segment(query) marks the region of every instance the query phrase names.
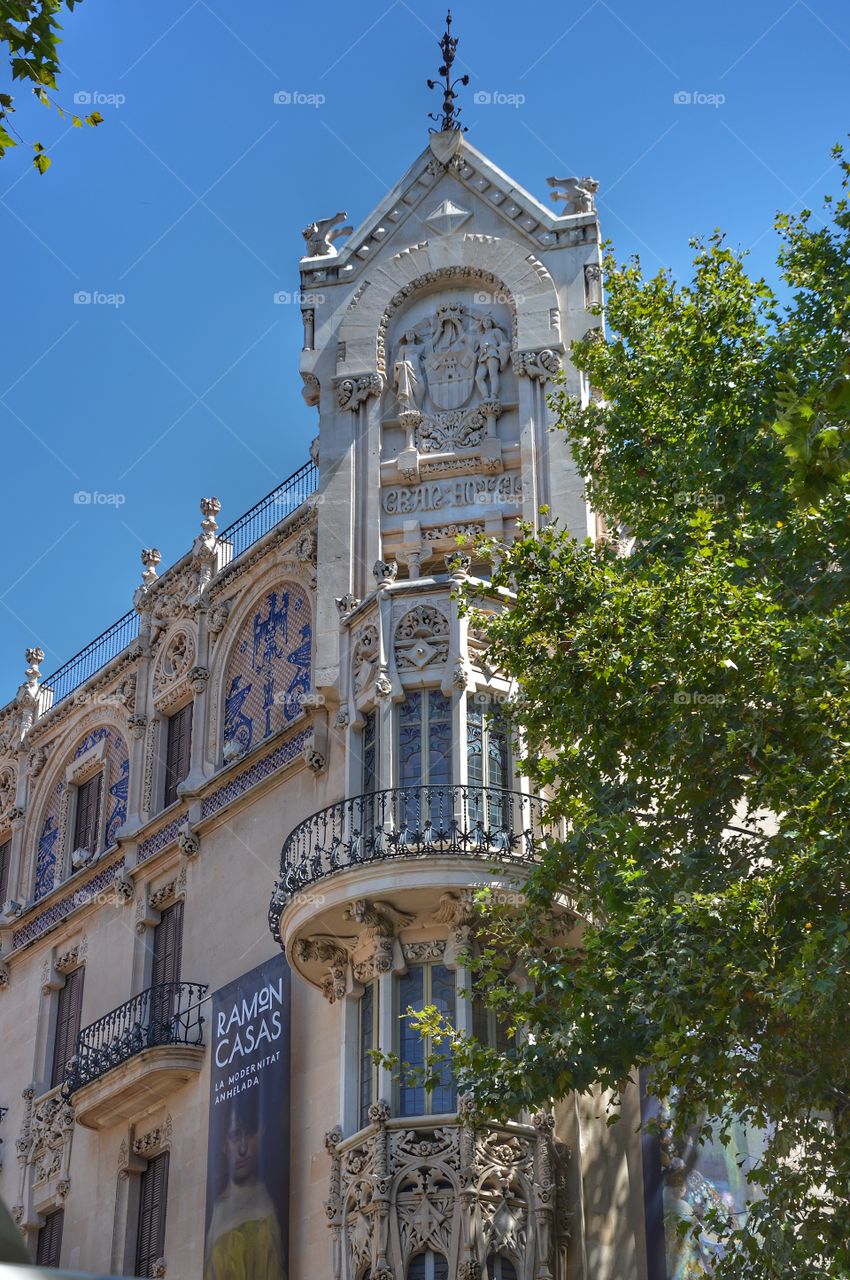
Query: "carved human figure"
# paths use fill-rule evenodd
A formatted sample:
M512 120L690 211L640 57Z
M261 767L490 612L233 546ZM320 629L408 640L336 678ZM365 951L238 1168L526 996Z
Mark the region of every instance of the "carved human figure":
M393 368L393 383L400 405L404 408L420 407L424 390L421 369L421 357L415 332L410 330L403 334L399 343Z
M505 369L510 351L510 345L504 332L497 324L493 316L488 314L482 317L478 323L480 335L478 347L478 358L475 378L476 384L483 398L493 400L498 399L500 387L500 374Z

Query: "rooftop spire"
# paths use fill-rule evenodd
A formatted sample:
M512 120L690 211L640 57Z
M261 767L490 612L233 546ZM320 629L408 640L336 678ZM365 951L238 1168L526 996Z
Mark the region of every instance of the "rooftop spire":
M444 92L442 114L429 113L429 118L439 124L441 132L452 131L466 132L466 127L459 122L460 108L455 105L457 85L467 85L470 79L467 74L452 80L451 69L455 59L458 42L458 38L451 36L452 15L449 9L446 20L446 30L440 42L443 61L437 73L445 79L443 84L430 79L427 81L429 89L440 87Z

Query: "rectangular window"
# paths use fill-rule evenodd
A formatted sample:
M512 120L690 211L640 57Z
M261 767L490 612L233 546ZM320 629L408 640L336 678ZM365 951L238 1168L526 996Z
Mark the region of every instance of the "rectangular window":
M58 1268L60 1264L61 1246L64 1221L64 1210L58 1209L46 1215L44 1225L38 1230L36 1248L36 1257L35 1261L37 1266Z
M11 852L11 839L0 845L0 911L9 897L9 883Z
M434 787L447 786L451 783L452 769L451 700L436 689L409 694L399 708L398 719L398 774L400 787L430 786Z
M74 851L82 849L94 854L97 849L103 774L99 772L77 788L73 841L72 847Z
M164 1256L169 1152L162 1152L149 1161L145 1171L140 1175L138 1223L137 1230L135 1276L151 1277L155 1263Z
M55 1032L51 1082L51 1086L56 1087L64 1080L67 1063L74 1055L81 1022L84 969L81 967L67 974L64 983L58 994L56 1027Z
M167 719L165 781L163 804L165 808L177 800L177 786L189 775L193 706L191 702Z
M378 769L377 724L377 716L374 710L365 715L362 736L363 770L363 794L371 794L376 788Z
M178 990L174 984L179 983L182 955L183 902L179 900L161 912L160 920L153 932L153 951L150 984L151 988L148 1039L148 1044L167 1044L172 1042L174 1029L174 1014L178 1004Z
M371 982L365 988L359 1004L359 1127L364 1127L369 1123L368 1112L370 1107L377 1099L377 1067L371 1055L372 1051L378 1047L378 1011L379 1003L377 982Z
M403 1081L399 1093L399 1111L402 1116L441 1114L454 1111L456 1106L456 1091L450 1061L428 1068L427 1075L439 1075L439 1081L434 1089L426 1090L422 1081L414 1076L408 1084L404 1082L405 1063L409 1070L423 1069L429 1055L448 1055L448 1046L444 1041L437 1044L422 1038L410 1019L405 1016L407 1009L419 1010L428 1005L434 1005L442 1015L454 1025L456 1017L456 974L444 965L411 965L398 981L399 1017L400 1032L399 1053Z

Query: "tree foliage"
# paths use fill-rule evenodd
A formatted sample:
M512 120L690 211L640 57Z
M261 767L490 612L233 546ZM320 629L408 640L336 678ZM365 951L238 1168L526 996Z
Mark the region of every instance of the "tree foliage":
M50 97L50 91L55 90L60 69L59 50L61 26L59 16L64 6L71 12L82 0L0 0L0 42L8 52L8 62L12 80L29 83L33 93L44 106L55 107L61 118L65 118L66 111ZM16 146L22 140L10 118L15 112L14 95L3 91L0 95L0 158L8 148ZM51 161L42 143L34 142L33 164L42 175L50 167ZM72 123L76 128L86 124L93 126L102 123L102 116L96 111L83 116L71 114Z
M694 246L693 279L680 286L666 271L647 279L638 262L606 261L608 339L593 332L573 346L572 357L595 391L587 405L557 392L559 424L585 477L591 504L621 535L579 544L554 524L496 548L493 583L515 595L514 607L478 617L489 633L490 661L517 684L511 713L524 756L521 766L567 824L565 838L551 842L530 882L522 911L490 904L479 981L504 1019L531 1032L508 1056L455 1040L455 1053L483 1108L502 1114L601 1085L617 1094L640 1067L651 1068L654 1092L676 1097L679 1126L726 1131L732 1114L768 1130L767 1152L751 1177L762 1196L746 1223L721 1224L728 1246L716 1274L768 1280L850 1275L850 577L850 215L846 195L850 166L838 150L844 190L826 203L825 222L809 211L777 219L783 302L718 235ZM565 901L588 922L580 950L539 945L545 916ZM534 981L534 993L521 993L500 980L504 955L519 955ZM465 607L485 604L473 588Z

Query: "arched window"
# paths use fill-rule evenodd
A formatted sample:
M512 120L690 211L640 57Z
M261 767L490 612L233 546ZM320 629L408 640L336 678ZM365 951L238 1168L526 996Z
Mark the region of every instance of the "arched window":
M407 1272L407 1280L448 1280L448 1265L447 1260L443 1255L430 1251L418 1254L410 1261Z
M312 619L307 593L299 584L290 582L266 593L242 625L229 661L225 678L225 704L222 748L225 762L239 758L257 744L283 728L300 713L302 697L309 692L311 683Z
M117 832L126 820L129 776L128 746L120 732L107 726L99 726L86 734L64 760L49 797L37 839L33 891L34 900L42 898L64 879L104 851L115 846Z
M513 1262L505 1256L501 1255L492 1255L488 1258L487 1267L487 1272L488 1280L517 1280L517 1274Z

